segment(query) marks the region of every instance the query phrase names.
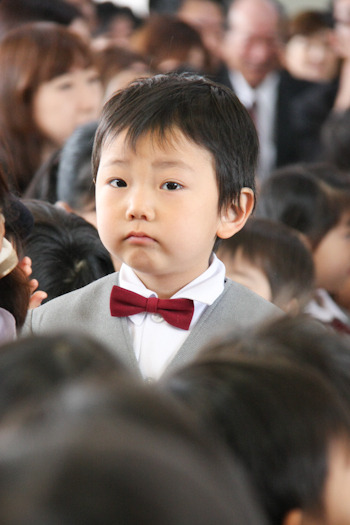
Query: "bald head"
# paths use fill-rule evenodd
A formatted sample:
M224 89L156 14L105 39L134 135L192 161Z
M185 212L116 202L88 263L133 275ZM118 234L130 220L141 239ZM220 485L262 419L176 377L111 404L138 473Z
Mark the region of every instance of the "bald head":
M279 57L281 42L281 27L282 13L277 4L270 0L235 0L231 5L228 12L227 21L228 28L224 43L224 57L229 69L239 71L250 85L255 88L264 80L267 74L279 67Z

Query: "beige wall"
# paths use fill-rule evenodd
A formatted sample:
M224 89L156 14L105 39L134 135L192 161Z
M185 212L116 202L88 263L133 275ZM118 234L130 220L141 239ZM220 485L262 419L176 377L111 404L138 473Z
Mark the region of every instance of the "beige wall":
M327 9L330 4L330 0L280 0L287 8L289 13L294 13L301 10L308 9Z

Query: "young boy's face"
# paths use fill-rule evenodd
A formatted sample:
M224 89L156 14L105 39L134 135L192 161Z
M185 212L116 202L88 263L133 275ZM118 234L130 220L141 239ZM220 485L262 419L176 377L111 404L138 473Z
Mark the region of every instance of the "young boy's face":
M350 213L345 213L340 222L325 235L313 253L316 276L316 286L325 289L330 292L338 292L350 275Z
M100 162L96 180L96 205L98 230L103 243L109 251L131 267L147 287L157 292L160 297L169 297L207 269L211 252L217 235L225 237L231 236L243 226L247 217L234 218L232 207L227 210L218 211L219 194L213 158L210 152L190 141L179 131L175 131L172 140L161 144L149 134L139 138L134 151L125 140L126 132L121 133L102 147Z

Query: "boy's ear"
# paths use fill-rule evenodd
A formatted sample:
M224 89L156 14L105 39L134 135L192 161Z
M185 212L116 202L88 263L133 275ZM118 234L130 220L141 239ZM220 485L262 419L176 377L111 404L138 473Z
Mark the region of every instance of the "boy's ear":
M253 210L255 201L253 189L248 188L243 188L240 195L239 206L237 204L231 203L224 207L222 209L220 213L220 223L217 232L217 236L220 238L225 239L229 238L242 229Z

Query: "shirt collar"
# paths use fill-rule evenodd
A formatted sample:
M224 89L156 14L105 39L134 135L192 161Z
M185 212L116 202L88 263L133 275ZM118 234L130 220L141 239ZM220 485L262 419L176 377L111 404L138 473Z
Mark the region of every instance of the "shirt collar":
M277 72L272 72L266 76L264 80L256 87L258 88L253 88L248 84L243 76L240 72L236 71L229 71L229 77L235 92L238 97L244 106L251 107L255 101L260 100L262 96L265 99L265 94L270 92L277 86L278 80L278 76Z
M224 290L225 272L225 266L213 253L210 260L210 264L207 270L173 295L172 298L185 298L192 299L196 309L196 302L206 305L211 305ZM119 285L128 290L139 294L145 297L158 297L154 291L148 289L137 276L131 267L123 263L120 269L119 276ZM144 319L145 313L141 313L132 316L132 320L139 324Z
M315 293L315 298L305 307L305 312L315 317L319 320L323 322L330 322L335 319L338 319L346 324L348 323L348 319L346 315L333 300L326 290L322 289L317 289Z

